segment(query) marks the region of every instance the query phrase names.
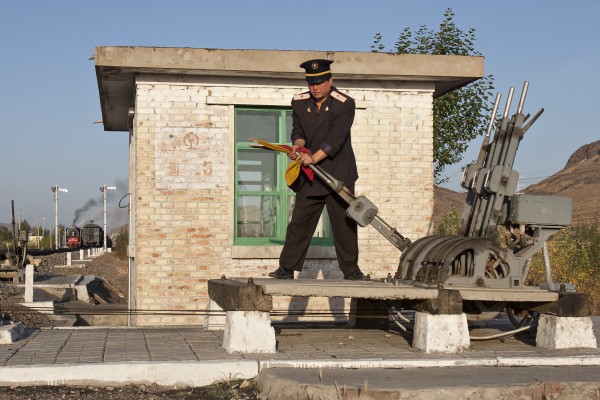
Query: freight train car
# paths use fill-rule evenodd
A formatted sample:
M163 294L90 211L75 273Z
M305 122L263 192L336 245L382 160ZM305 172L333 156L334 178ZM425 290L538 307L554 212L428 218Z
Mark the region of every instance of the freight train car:
M85 224L81 231L82 242L81 246L85 248L95 248L103 247L104 233L103 229L98 225L91 223L89 224Z

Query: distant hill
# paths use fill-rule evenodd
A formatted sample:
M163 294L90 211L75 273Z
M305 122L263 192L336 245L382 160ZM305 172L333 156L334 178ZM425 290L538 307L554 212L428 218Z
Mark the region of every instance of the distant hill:
M448 189L440 187L434 187L434 210L433 219L434 227L437 229L443 217L454 209L458 212L459 219L461 215L465 204L466 192L458 192Z
M547 194L571 197L573 202L573 224L587 223L600 220L600 140L581 147L571 155L564 169L544 180L525 189L524 192L530 194Z
M571 155L564 169L538 183L525 188L522 192L529 194L554 195L571 197L573 204L573 225L600 221L600 140L581 147ZM466 192L458 192L443 188L437 187L434 190L434 226L438 226L442 217L454 208L461 215L463 209Z

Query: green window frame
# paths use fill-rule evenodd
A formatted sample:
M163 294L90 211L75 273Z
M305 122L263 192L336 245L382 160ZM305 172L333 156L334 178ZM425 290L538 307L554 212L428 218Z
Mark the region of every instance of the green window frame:
M286 154L269 150L253 148L249 138L258 138L274 143L289 143L289 133L292 127L292 113L291 108L235 107L234 131L235 135L235 188L234 215L235 227L234 244L256 246L279 245L284 244L287 225L290 221L296 194L286 186L285 173L289 160ZM310 245L325 246L332 246L333 242L329 220L325 209Z

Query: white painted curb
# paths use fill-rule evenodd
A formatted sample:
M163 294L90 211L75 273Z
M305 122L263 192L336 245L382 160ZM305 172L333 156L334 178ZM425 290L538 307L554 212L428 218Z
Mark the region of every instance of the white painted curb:
M96 385L105 386L109 385L150 384L155 383L161 386L196 387L209 385L215 382L233 379L252 379L258 374L258 365L256 361L234 360L236 361L155 362L131 362L76 364L61 364L26 366L8 366L0 367L0 386L21 385Z
M391 360L378 359L364 360L346 360L340 359L331 361L327 360L267 360L259 361L259 369L274 368L345 368L349 369L370 368L384 368L395 369L451 367L478 366L486 367L495 366L517 366L521 367L530 366L600 366L600 356L566 356L564 357L501 357L479 358L466 358L454 359L450 358L436 359L413 359Z

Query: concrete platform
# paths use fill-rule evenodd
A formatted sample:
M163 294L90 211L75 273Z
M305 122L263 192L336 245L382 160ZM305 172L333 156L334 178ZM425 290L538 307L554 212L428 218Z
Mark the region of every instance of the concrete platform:
M200 327L138 328L76 328L27 330L27 337L14 343L0 346L0 385L89 385L106 386L155 383L159 385L202 386L232 376L242 379L257 377L264 393L272 393L271 399L292 397L275 397L277 388L285 383L289 394L297 392L307 394L316 381L319 390L329 393L344 386L361 392L361 399L366 399L365 391L392 390L397 399L404 392L439 393L460 386L474 398L511 398L499 396L496 389L490 391L490 382L502 390L508 376L506 371L536 372L536 368L554 368L552 375L538 375L538 387L549 391L559 387L584 393L592 385L600 390L600 349L546 350L536 348L530 335L525 332L514 338L473 343L468 351L457 354L428 354L412 349L407 338L395 331L346 329L339 326L318 328L296 324L276 324L277 353L273 354L253 354L229 353L222 348L223 331L204 331ZM471 330L472 335L484 336L511 328L507 320L495 320ZM600 317L593 317L596 339L600 336ZM444 384L435 376L457 374ZM578 374L568 375L566 371L583 367ZM447 398L470 398L457 394ZM543 398L531 395L527 398Z

